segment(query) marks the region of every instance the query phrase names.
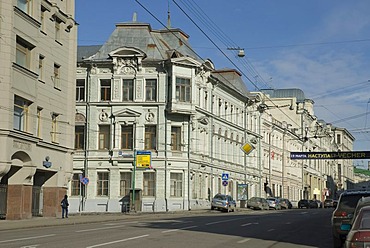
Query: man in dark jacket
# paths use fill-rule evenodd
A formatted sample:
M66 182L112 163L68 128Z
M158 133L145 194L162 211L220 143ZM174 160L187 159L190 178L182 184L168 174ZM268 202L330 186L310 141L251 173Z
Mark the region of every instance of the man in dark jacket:
M66 194L61 202L62 212L62 218L64 218L64 215L67 219L68 217L68 208L69 204L68 201L68 197Z

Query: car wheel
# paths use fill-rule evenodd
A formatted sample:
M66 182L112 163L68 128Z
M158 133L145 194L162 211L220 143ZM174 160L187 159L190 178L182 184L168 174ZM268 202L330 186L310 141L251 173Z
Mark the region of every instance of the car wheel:
M215 209L212 205L211 208L211 210L214 210Z

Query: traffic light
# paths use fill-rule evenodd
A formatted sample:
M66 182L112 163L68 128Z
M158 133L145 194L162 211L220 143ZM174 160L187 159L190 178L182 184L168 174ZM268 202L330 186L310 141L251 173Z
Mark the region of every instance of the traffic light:
M264 184L264 191L267 192L267 187L268 183L266 181Z

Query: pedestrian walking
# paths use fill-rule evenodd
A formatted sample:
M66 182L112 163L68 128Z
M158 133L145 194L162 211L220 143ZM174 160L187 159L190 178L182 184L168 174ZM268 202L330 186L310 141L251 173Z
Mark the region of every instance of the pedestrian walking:
M62 212L62 218L66 217L67 219L68 217L68 209L69 205L68 201L68 197L69 196L65 195L61 202Z

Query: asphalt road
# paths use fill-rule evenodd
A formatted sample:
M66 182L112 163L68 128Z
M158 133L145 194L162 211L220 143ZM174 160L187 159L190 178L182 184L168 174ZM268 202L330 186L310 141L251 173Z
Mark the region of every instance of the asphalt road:
M0 231L0 248L57 248L84 247L88 248L103 247L119 248L123 247L138 248L146 247L155 248L171 247L182 248L232 247L267 248L332 247L330 220L332 209L292 209L292 210L270 211L253 211L228 213L213 211L190 215L153 217L145 216L135 219L124 220L85 224L63 225L47 227Z

